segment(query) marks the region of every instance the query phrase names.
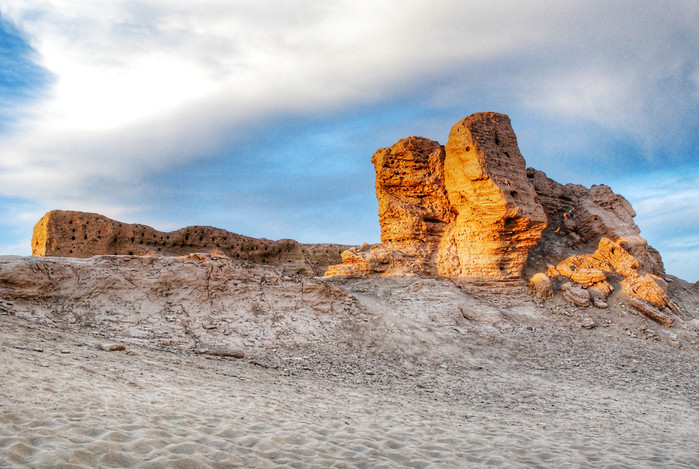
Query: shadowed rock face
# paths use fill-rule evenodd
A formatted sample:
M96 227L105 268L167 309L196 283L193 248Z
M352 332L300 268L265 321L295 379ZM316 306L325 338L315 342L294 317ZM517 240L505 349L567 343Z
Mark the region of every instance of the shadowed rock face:
M208 226L191 226L172 232L161 232L145 225L124 223L93 213L55 210L46 214L34 227L32 242L32 255L37 256L48 256L84 258L96 255L137 255L178 256L193 253L216 253L226 257L282 267L285 271L310 275L322 275L329 265L341 261L340 253L351 246L334 244L302 244L290 239L275 241L244 236Z
M436 142L420 137L402 139L391 147L378 150L372 159L377 174L376 185L383 245L357 248L343 255L344 266L331 266L327 275L364 275L372 273L400 274L413 273L461 277L480 277L500 279L519 278L526 262L528 250L536 243L546 225L546 216L526 175L525 162L519 151L515 134L506 115L494 113L478 113L464 119L453 126L445 150Z
M545 173L528 167L527 176L532 183L548 218L548 224L539 243L531 250L527 268L527 274L547 269L547 264L557 264L567 257L594 251L603 238L608 238L618 243L635 258L642 270L657 275L664 275L664 267L659 253L640 236L640 229L633 220L635 213L630 203L623 197L614 193L607 185L595 185L588 189L582 185L570 184L563 185L547 177Z

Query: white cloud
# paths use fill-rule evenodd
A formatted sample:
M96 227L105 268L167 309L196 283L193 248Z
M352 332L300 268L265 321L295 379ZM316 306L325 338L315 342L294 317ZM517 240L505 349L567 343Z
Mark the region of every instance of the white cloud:
M314 1L244 2L107 1L81 2L54 0L5 1L0 4L2 15L15 23L38 53L40 64L56 76L48 98L37 103L21 123L21 131L7 138L0 149L0 194L24 197L82 197L81 184L89 179L132 180L189 160L205 157L231 141L231 133L254 121L278 113L293 114L376 101L406 89L426 75L435 73L450 63L502 53L537 40L542 34L527 36L528 26L507 13L504 7L476 1L466 9L454 2L394 2L344 1L320 3ZM522 18L534 20L543 6L522 11ZM502 27L490 27L501 19ZM501 28L513 30L507 35Z

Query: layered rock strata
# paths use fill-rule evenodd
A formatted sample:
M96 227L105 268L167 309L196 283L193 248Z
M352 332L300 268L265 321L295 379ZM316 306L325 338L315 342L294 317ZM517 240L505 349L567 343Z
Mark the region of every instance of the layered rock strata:
M445 149L436 142L420 137L403 138L391 147L378 150L372 158L375 168L382 245L358 247L343 254L343 265L329 267L328 276L360 276L374 273L400 275L408 273L462 277L479 277L500 279L519 278L526 263L528 251L537 241L546 225L546 216L526 175L525 162L518 149L516 138L507 116L495 113L477 113L464 119L453 126Z
M35 225L32 240L32 255L37 256L71 257L84 258L97 255L178 256L194 253L214 253L231 258L283 267L285 271L311 275L322 275L329 265L341 261L340 254L351 246L334 244L302 244L290 239L275 241L244 236L208 226L192 226L171 232L161 232L143 224L127 224L93 213L54 210L48 213Z
M406 275L412 274L498 279L529 278L533 293L541 299L554 298L557 293L573 305L607 308L611 294L663 325L671 325L679 310L667 294L662 261L658 252L647 244L633 220L635 213L629 202L606 185L584 186L572 184L562 185L550 179L542 172L526 167L508 117L494 113L477 113L453 125L446 146L422 137L410 137L377 151L372 158L375 169L382 244L354 248L342 253L343 264L330 266L326 276Z
M566 258L555 266L549 266L546 273L538 273L531 277L530 283L535 295L545 299L552 294L543 289L544 282L542 275L550 279L563 278L563 282L559 289L567 301L578 306L586 306L593 305L599 308L607 308L608 297L615 290L621 289L622 298L638 311L665 326L671 326L674 321L673 316L680 313L679 308L668 294L668 285L661 277L641 270L638 260L618 243L604 236L600 241L597 249L592 254L579 254Z
M97 256L80 259L76 258L0 256L0 314L8 314L57 327L74 326L82 330L118 338L127 338L132 342L183 350L203 350L220 355L222 350L237 351L306 343L313 344L332 338L340 342L366 324L366 314L346 290L317 278L286 274L280 268L208 254L190 254L186 256Z
M482 113L469 116L452 127L446 147L445 173L445 187L451 204L458 214L441 247L440 271L441 275L476 277L519 278L527 259L529 249L537 243L546 224L546 216L533 187L526 177L526 163L519 150L516 137L507 115L493 113Z

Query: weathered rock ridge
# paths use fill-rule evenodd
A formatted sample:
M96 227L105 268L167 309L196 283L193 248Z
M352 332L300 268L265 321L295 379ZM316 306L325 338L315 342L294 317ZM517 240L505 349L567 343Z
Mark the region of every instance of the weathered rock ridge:
M422 137L409 137L373 154L382 243L351 248L335 244L302 244L289 239L277 241L252 238L210 227L192 226L166 234L147 226L125 224L97 214L59 211L48 212L35 226L32 246L34 256L90 257L97 255L177 256L202 252L274 267L287 274L335 277L363 277L376 275L442 277L490 282L528 279L533 295L544 301L561 299L575 306L605 309L618 302L666 326L674 325L685 314L671 297L660 254L640 236L640 230L633 220L635 213L629 202L605 185L584 186L557 183L540 171L526 167L508 116L489 112L470 115L453 126L446 146Z
M422 137L410 137L377 151L372 158L375 169L382 244L353 248L342 253L343 264L328 267L327 276L364 276L374 274L400 275L411 274L435 276L500 279L530 278L533 292L542 299L551 298L558 292L573 305L606 308L611 292L620 292L624 300L640 312L665 325L671 325L680 308L668 297L663 265L659 253L647 244L633 220L635 213L629 202L605 185L586 187L573 184L561 185L540 171L526 167L508 117L502 114L478 112L453 125L446 146Z
M281 267L286 271L315 276L323 274L329 265L341 261L340 253L351 246L335 244L302 244L290 239L275 241L245 236L207 226L191 226L172 232L161 232L143 224L127 224L93 213L54 210L46 214L34 227L32 242L32 255L37 256L72 257L83 258L97 255L178 256L194 253L215 253L222 256Z

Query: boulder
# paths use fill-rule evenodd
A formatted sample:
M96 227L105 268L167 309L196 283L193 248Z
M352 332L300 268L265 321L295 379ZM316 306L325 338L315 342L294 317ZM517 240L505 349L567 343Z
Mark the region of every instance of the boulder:
M639 261L617 242L607 237L602 237L595 252L592 256L593 258L610 265L612 270L624 277L634 277L638 275L637 269L640 267Z
M563 290L563 297L570 303L579 306L589 306L591 302L591 296L589 292L585 289L579 286L573 285L575 286L569 286Z
M629 304L635 309L651 319L667 327L671 327L674 323L673 318L668 314L662 311L653 305L637 297L628 295L627 299Z
M603 281L590 286L587 290L591 294L592 298L598 300L605 303L609 295L614 289L612 285L609 282Z
M647 274L643 276L624 279L621 283L623 291L631 297L635 297L661 310L667 307L676 310L677 308L667 294L667 284L661 278L651 274Z
M544 299L551 298L553 295L553 291L551 278L545 274L541 273L536 273L530 280L530 287L534 295L539 298Z

